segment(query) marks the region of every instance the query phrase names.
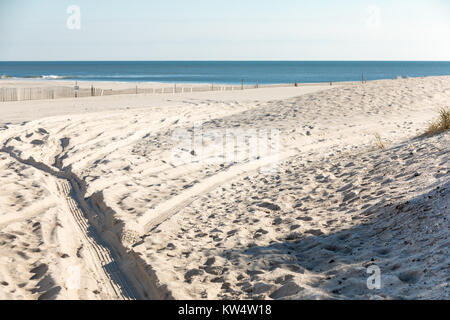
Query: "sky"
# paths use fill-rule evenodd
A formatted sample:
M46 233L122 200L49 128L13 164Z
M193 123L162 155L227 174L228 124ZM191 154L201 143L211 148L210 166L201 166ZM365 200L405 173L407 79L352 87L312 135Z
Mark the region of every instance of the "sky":
M107 60L427 60L450 61L450 0L323 0L319 1L301 0L157 0L0 0L0 61Z

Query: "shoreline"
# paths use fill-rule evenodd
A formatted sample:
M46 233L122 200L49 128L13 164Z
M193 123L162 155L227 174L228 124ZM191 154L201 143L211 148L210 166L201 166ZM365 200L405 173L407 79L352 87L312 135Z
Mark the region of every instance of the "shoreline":
M77 83L82 88L90 88L92 84L100 88L112 89L116 88L125 89L131 89L137 86L144 88L159 88L163 87L168 88L175 85L188 87L217 85L218 86L233 86L237 88L241 86L241 83L213 82L186 82L164 81L116 81L94 80L44 79L10 78L0 78L0 88L7 88L16 86L37 87L44 85L49 87L54 86L64 86L73 87ZM386 78L373 80L337 81L309 82L295 82L272 83L244 82L244 86L253 87L258 86L262 88L279 87L288 87L295 86L295 83L299 86L322 86L331 84L336 85L355 85L365 83L370 83L382 81L390 81L416 79L441 78L450 77L450 75L432 75L428 76L404 77L399 76L395 78Z
M176 61L143 61L8 61L0 62L0 77L22 77L14 79L46 80L44 79L95 82L126 82L130 83L157 82L162 78L164 83L176 83L182 79L181 83L188 85L195 84L239 85L243 79L250 84L262 83L269 84L309 83L348 82L359 82L362 74L372 80L389 80L401 77L449 76L450 72L450 61L389 61L385 60L375 61L356 60L328 61L323 60L315 61L291 61L261 60L253 61L249 60L239 61L192 61L188 60ZM224 81L216 80L212 81L209 79L223 79Z

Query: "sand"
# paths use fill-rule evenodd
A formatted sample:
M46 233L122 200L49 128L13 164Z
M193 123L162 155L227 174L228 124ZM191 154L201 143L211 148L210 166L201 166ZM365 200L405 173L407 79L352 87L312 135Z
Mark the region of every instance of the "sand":
M450 298L449 281L449 133L433 137L417 138L450 98L450 77L386 80L340 86L309 86L294 88L268 88L229 92L210 92L169 95L131 95L0 103L0 252L0 299L446 299ZM240 159L223 156L213 157L209 149L222 145L217 136L226 137L229 132L251 134L269 133L268 140L275 148L274 158L266 154ZM372 290L367 287L368 271L375 267L381 271L381 288ZM195 137L181 147L172 139L181 129L182 137ZM234 151L251 154L250 143L237 143ZM377 148L374 134L379 134L386 148ZM203 140L196 144L195 135L201 129Z

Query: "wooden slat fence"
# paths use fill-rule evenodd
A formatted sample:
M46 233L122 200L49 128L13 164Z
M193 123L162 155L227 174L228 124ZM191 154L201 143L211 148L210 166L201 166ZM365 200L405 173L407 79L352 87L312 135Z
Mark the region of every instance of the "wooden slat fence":
M231 85L219 85L215 84L207 85L174 85L173 87L155 88L139 88L138 85L133 88L125 89L102 89L93 87L89 88L80 88L76 91L74 87L53 87L31 88L0 88L0 102L34 100L72 98L77 97L77 98L97 96L135 94L173 94L197 92L220 91L227 91L244 90L262 88L268 88L302 86L319 85L317 84L306 84L295 83L291 84L274 84ZM342 85L355 84L350 82L345 83L328 83L331 85ZM327 83L322 83L322 85L327 85Z

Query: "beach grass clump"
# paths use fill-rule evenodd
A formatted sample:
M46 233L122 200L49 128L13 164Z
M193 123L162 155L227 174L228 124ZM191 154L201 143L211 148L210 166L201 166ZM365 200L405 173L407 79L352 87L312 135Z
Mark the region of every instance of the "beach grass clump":
M450 109L448 108L442 108L439 115L438 119L430 123L429 127L425 133L425 135L430 136L440 134L446 131L450 130Z
M375 139L375 143L378 149L382 150L386 149L386 145L383 141L379 133L375 133L374 135Z

